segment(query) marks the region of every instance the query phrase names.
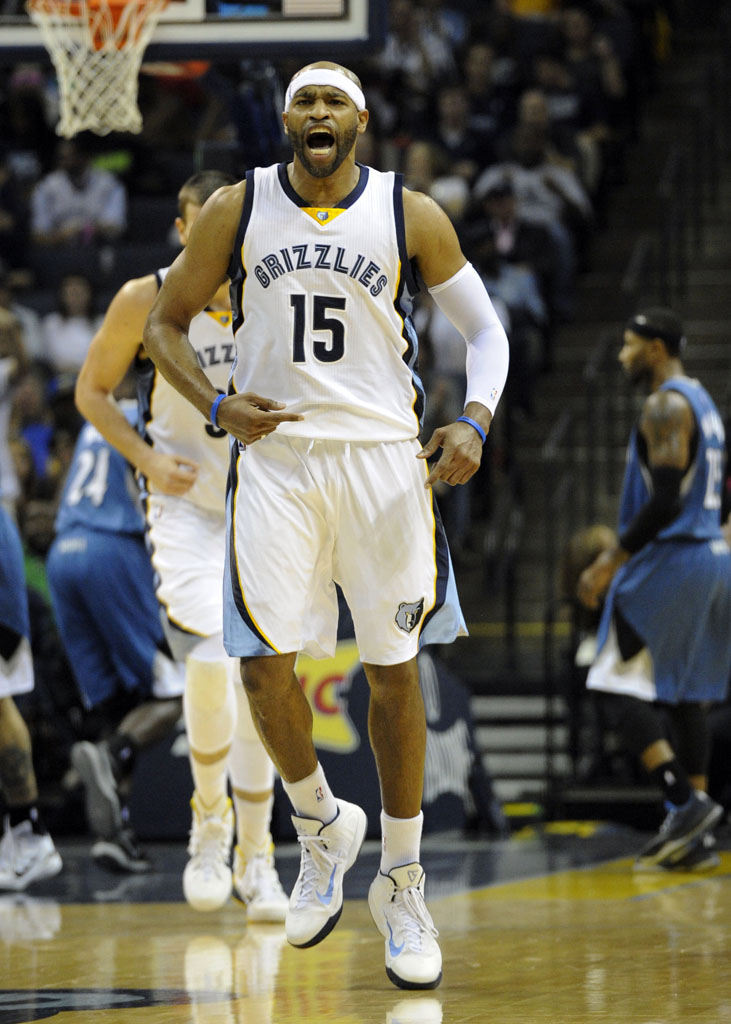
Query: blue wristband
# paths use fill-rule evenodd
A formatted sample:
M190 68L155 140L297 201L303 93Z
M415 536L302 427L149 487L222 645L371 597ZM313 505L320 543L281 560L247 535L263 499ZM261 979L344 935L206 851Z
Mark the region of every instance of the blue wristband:
M484 444L487 436L486 433L479 423L467 416L464 415L457 418L456 422L464 422L473 427L480 437L482 444Z
M219 425L217 421L217 415L218 409L221 403L226 396L225 394L219 394L212 404L209 418L211 425L215 428L219 428Z

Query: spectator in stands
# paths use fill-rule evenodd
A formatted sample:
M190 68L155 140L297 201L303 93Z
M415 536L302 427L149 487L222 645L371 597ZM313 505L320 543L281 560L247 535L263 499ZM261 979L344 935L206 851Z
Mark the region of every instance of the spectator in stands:
M560 19L564 42L564 58L582 92L596 94L605 110L607 122L611 125L617 126L625 120L627 85L622 66L616 54L612 40L607 36L595 32L591 15L583 6L571 5L563 9Z
M547 227L542 223L527 219L519 214L517 198L510 181L506 179L495 183L477 196L461 229L461 235L466 245L471 246L485 234L492 234L498 255L511 263L528 266L537 276L542 296L552 324L572 318L575 304L576 286L573 261L567 268L561 261L561 252Z
M26 442L30 448L33 462L33 494L26 498L52 500L55 496L61 473L61 467L55 455L55 422L49 398L50 373L42 364L34 363L27 366L18 379L13 394L10 427L10 438L19 438Z
M610 132L605 109L596 91L582 91L577 84L574 74L560 54L546 51L536 55L533 64L533 83L543 94L546 100L552 133L560 132L573 135L582 157L580 167L580 176L592 199L598 217L603 217L607 190L605 186L607 152L606 145Z
M470 99L466 87L458 82L449 82L439 87L435 95L436 119L423 131L423 136L438 145L446 155L451 165L451 173L461 177L470 185L479 173L494 160L494 137L488 126L475 121L470 114Z
M8 311L0 307L0 505L13 515L20 492L20 486L10 445L10 425L13 397L14 385L25 364L25 358L22 343L20 322Z
M477 180L474 191L476 198L480 198L497 182L509 181L515 192L519 214L526 219L543 223L551 234L567 279L573 278L577 270L585 266L594 217L592 204L578 177L569 170L550 162L546 149L545 133L535 125L516 125L511 135L510 153L506 160L487 169Z
M15 172L9 157L9 145L4 139L0 149L0 262L13 271L16 277L27 271L26 258L27 226L28 212L21 182Z
M553 229L555 225L563 225L578 244L584 239L592 222L593 212L591 202L577 175L565 167L559 166L551 161L545 133L539 126L532 124L518 124L512 131L506 160L489 168L477 179L476 188L484 193L497 181L509 180L515 191L520 212L527 217L547 224Z
M8 75L0 100L0 135L7 143L8 160L13 173L21 184L26 200L33 186L52 166L53 154L59 140L51 126L49 111L52 105L49 84L54 79L38 65L19 62Z
M607 172L614 175L621 174L621 161L632 118L632 109L629 101L627 83L622 65L616 53L613 41L609 36L596 32L591 14L583 6L569 5L562 12L559 22L563 33L565 62L574 79L581 94L585 95L597 110L598 116L591 128L592 135L602 148Z
M27 358L32 360L43 359L44 353L43 335L40 317L34 309L18 301L17 295L18 291L14 284L14 277L9 268L0 261L0 310L4 310L14 315L20 323L22 335L23 348Z
M410 136L424 127L429 113L429 100L438 84L452 76L456 69L454 48L448 39L435 33L416 0L392 0L389 13L390 22L385 45L374 61L387 82L387 95L399 101L399 131Z
M492 299L499 299L508 312L511 347L511 363L508 378L508 393L513 409L520 409L529 416L533 411L535 377L548 360L548 312L542 296L538 276L529 266L510 262L499 254L494 233L488 230L470 244L464 243L464 253L477 269Z
M527 88L521 95L518 103L516 124L536 125L544 134L546 139L546 155L550 162L565 167L578 176L590 196L595 191L598 182L600 163L600 154L596 143L586 136L582 136L587 145L582 145L578 133L566 124L553 122L546 94L542 90L535 88Z
M431 35L445 40L452 50L456 50L464 44L467 35L469 20L460 3L445 3L441 0L419 0L422 13L424 29Z
M470 43L463 55L460 65L468 100L470 128L480 137L490 141L490 150L494 151L497 138L506 133L514 123L518 88L517 71L512 65L500 72L494 45L486 39L480 38Z
M91 282L84 274L72 273L64 276L58 289L56 308L42 318L45 357L55 376L64 375L76 376L83 363L91 341L103 318L94 312L94 290Z
M462 175L453 172L448 156L444 150L436 143L423 140L416 140L409 143L405 150L403 171L405 184L410 189L424 192L436 201L448 214L454 223L459 223L464 215L469 196L469 186Z
M118 238L126 229L127 199L125 186L113 173L93 167L87 141L81 136L59 142L56 152L55 169L43 177L34 188L31 200L31 230L33 244L45 247L85 244L108 241Z

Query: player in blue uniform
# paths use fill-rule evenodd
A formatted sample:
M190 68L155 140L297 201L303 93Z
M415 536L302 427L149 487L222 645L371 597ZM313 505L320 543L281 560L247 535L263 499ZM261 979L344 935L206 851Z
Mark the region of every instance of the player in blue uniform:
M705 704L725 698L731 667L731 553L721 530L721 496L725 459L724 425L710 396L698 381L685 376L680 356L685 342L682 324L673 311L653 307L635 315L627 325L619 358L627 375L650 390L631 438L620 505L618 544L599 555L580 577L578 593L586 607L596 607L603 593L608 590L599 628L597 656L587 678L588 687L608 694L628 746L663 792L668 812L658 834L640 851L637 868L707 868L717 862L710 833L722 815L722 808L705 795L709 741ZM669 718L670 736L663 721Z
M21 540L14 522L0 503L0 790L5 804L2 835L0 839L0 890L21 891L33 882L53 876L62 869L62 861L43 823L37 807L38 791L33 765L30 735L13 697L33 691L34 677L30 638L30 625Z
M169 656L163 634L149 553L145 543L145 523L131 467L91 424L85 424L79 435L56 517L56 536L47 557L47 573L53 606L62 640L85 707L104 710L126 705L126 713L111 735L98 745L84 740L74 745L71 758L84 783L88 821L96 837L91 853L96 861L113 869L140 872L151 867L129 827L123 796L131 776L135 751L169 733L181 716L182 670ZM137 404L133 401L121 403L129 422L136 422Z

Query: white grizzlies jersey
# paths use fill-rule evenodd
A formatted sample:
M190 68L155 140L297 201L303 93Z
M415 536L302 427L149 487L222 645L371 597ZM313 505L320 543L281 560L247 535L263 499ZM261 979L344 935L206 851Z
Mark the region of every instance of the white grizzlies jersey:
M199 465L197 480L183 498L202 508L223 514L225 507L225 494L229 463L229 444L226 431L215 428L168 382L150 359L138 359L135 364L142 435L158 452L185 456ZM227 391L235 348L231 328L232 316L231 312L204 310L192 319L188 335L201 366L214 386L223 394ZM166 268L156 273L160 285L167 272Z
M246 195L229 271L237 353L233 381L236 393L251 392L285 403L288 412L302 414L303 421L281 423L277 433L345 441L393 441L417 438L423 409L423 388L417 374L418 341L409 316L417 287L406 252L401 176L361 166L358 185L336 208L312 208L292 189L284 163L247 172Z

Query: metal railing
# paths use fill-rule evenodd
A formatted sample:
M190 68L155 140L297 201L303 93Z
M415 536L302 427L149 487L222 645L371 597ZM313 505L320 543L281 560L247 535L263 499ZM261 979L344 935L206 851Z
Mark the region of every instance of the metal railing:
M583 369L584 396L558 414L542 450L545 552L544 666L546 694L553 708L562 696L556 624L567 615L566 600L557 587L560 558L575 528L596 522L601 506L616 505L622 476L625 445L638 410L637 399L628 389L617 359L625 319L644 304L681 305L689 286L689 269L705 245L707 215L719 202L722 165L731 155L731 69L722 51L718 59L709 62L695 95L689 95L686 110L681 112L678 133L668 151L655 192L655 226L638 235L621 280L617 305L618 325L602 332ZM556 728L548 727L546 739L546 788L549 795L561 780L556 777ZM720 35L731 47L731 11ZM562 723L551 713L555 727ZM569 717L577 709L568 708Z

